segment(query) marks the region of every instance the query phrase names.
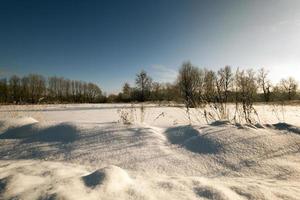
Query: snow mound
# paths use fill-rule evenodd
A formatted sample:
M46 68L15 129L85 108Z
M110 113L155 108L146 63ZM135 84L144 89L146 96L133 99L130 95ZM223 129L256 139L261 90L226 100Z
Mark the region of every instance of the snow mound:
M179 145L184 148L190 151L195 153L206 154L211 154L216 153L220 150L220 146L217 141L213 140L209 138L204 135L199 134L198 130L197 130L191 126L179 126L181 127L176 127L167 129L166 132L167 137L170 143L173 144Z
M44 110L44 120L37 121L32 118L22 118L8 119L0 117L0 199L47 200L57 200L61 199L72 200L100 200L125 199L138 200L170 199L174 200L185 199L193 200L200 199L217 199L221 200L230 199L238 200L253 199L299 199L300 189L300 135L296 134L298 129L300 116L298 110L294 111L295 118L287 123L276 124L278 120L268 120L261 117L260 123L252 126L229 124L220 121L207 125L204 119L196 124L187 126L185 110L181 108L169 108L159 107L147 109L144 123L129 126L115 123L119 118L116 109L100 107L96 108L83 105L83 109L74 106L56 110L57 105L53 105L53 110ZM153 121L161 112L165 112L165 117ZM29 110L27 115L31 115L33 111ZM268 116L275 115L269 112ZM7 128L3 129L4 124Z
M35 118L31 117L21 117L23 118L18 118L13 120L13 122L16 124L14 125L22 126L32 124L38 123L38 122Z
M65 123L58 124L46 127L40 127L36 122L34 123L30 123L25 125L14 127L16 126L13 126L9 128L0 135L0 139L22 139L24 143L25 142L32 142L36 141L47 142L61 142L66 143L73 142L77 138L78 132L77 128L73 124ZM32 120L27 120L27 122L35 122Z
M35 119L31 117L18 117L16 118L11 118L0 121L0 134L1 132L4 133L10 131L14 129L22 129L22 127L31 127L38 124L38 121ZM19 137L17 136L15 137L19 138L26 137L29 135L31 135L31 129L24 131ZM5 135L4 137L2 133L0 136L0 137L4 139L5 139ZM11 134L13 135L15 134ZM11 136L13 137L15 136Z
M121 190L132 183L132 181L126 171L119 167L115 166L111 165L113 166L109 166L102 169L97 170L90 174L83 177L82 178L83 181L86 186L94 189L95 188L99 187L105 191L108 192L113 192Z
M2 130L3 131L9 129L7 128L18 127L29 125L30 125L38 123L38 122L39 121L32 117L18 117L14 118L10 118L6 119L0 121L0 130Z

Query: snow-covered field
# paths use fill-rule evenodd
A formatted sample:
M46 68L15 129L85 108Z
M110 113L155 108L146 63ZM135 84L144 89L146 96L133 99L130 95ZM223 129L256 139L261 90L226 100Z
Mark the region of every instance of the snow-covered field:
M78 105L0 106L0 199L48 200L61 199L79 200L92 199L139 199L143 200L166 199L271 199L300 199L300 128L300 107L292 106L283 108L263 105L256 106L261 126L239 126L218 122L208 125L199 111L191 109L192 125L190 125L185 110L179 107L148 105L141 109L140 105L108 104L86 104ZM121 116L134 124L128 125L122 123Z

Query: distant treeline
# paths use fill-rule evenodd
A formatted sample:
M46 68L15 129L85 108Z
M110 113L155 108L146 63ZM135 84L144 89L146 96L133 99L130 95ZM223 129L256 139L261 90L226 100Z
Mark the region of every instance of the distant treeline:
M239 70L233 71L231 67L227 66L216 71L196 67L189 62L184 62L179 70L177 80L173 83L162 83L154 82L150 76L144 71L142 71L136 75L135 84L132 88L128 82L124 84L121 92L117 95L112 94L107 97L107 102L133 102L137 101L141 102L146 101L173 101L183 103L194 104L199 104L199 102L214 103L221 102L232 102L241 101L249 95L251 96L251 101L258 102L268 102L294 100L300 99L298 92L298 83L294 78L290 77L283 79L277 84L273 84L268 77L268 72L263 68L257 71L251 69L247 70Z
M46 78L40 75L32 74L22 77L14 75L9 78L0 79L0 103L14 103L18 104L31 103L93 103L118 102L171 101L188 104L188 106L194 106L200 102L213 103L234 102L248 100L251 98L251 102L267 102L293 100L299 100L298 89L298 83L294 78L290 77L286 79L282 79L278 84L274 84L269 80L267 71L263 68L257 71L251 69L247 70L239 70L233 71L231 67L227 66L216 71L196 67L189 62L184 62L179 70L177 79L172 83L163 83L155 82L144 70L136 75L135 83L132 87L129 83L124 83L122 90L119 94L104 95L101 90L96 84L80 81L67 79L60 77L52 77Z
M5 78L0 80L0 103L7 103L24 104L29 103L33 104L40 103L94 103L103 101L103 97L101 89L97 85L93 83L89 83L81 81L73 80L66 79L61 77L52 77L46 78L40 75L35 74L31 74L23 77L15 76L17 75L12 76L8 79Z

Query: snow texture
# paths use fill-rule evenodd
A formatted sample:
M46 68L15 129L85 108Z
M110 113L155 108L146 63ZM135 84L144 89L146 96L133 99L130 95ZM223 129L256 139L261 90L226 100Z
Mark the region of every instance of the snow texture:
M118 104L84 104L82 105L47 105L25 106L0 106L0 199L45 200L79 200L141 199L149 200L160 199L215 199L219 200L238 199L300 199L300 128L300 107L286 107L284 111L274 111L274 107L261 105L256 107L261 120L255 125L249 126L241 124L235 126L227 121L218 121L207 123L198 110L191 110L191 125L183 107L148 105L140 110L140 105ZM119 109L124 109L129 112L133 121L132 125L125 125L120 122Z

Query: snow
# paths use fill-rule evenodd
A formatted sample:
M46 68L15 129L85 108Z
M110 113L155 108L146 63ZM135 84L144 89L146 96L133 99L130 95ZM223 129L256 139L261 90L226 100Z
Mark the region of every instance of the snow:
M82 178L84 182L84 184L88 187L94 188L100 185L102 185L101 189L103 189L103 192L108 192L110 193L117 192L128 186L131 182L131 180L128 175L126 171L116 166L111 165L102 169L98 170L90 174L83 177Z
M171 105L159 106L150 103L140 110L141 105L121 104L84 104L78 105L0 106L0 199L73 199L108 199L229 199L299 199L300 189L300 121L300 107L290 106L278 109L274 106L260 105L255 106L260 118L255 126L234 125L226 121L211 121L208 125L199 110L191 109L191 125L184 108ZM120 120L120 109L128 111L132 124L123 125Z

